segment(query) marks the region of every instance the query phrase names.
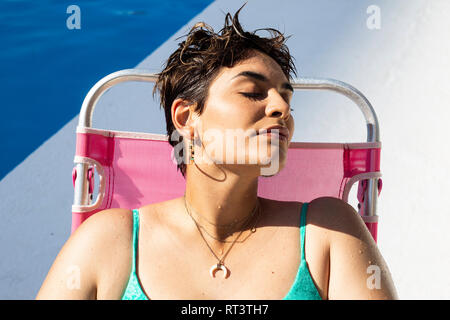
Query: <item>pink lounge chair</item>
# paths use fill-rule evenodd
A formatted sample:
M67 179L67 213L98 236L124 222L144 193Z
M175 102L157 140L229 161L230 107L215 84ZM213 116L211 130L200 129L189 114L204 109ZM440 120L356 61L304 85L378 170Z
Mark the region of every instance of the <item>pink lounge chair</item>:
M99 211L110 208L138 208L146 204L163 201L182 196L185 189L185 181L172 158L172 148L167 141L167 135L144 133L117 131L92 128L92 118L95 105L103 93L115 84L127 81L155 82L157 76L144 70L129 69L113 73L103 78L89 91L83 103L76 132L76 149L73 172L74 194L74 203L72 207L72 232L87 218ZM347 84L336 80L327 79L297 78L293 84L294 90L333 90L348 97L357 104L364 115L367 125L367 142L355 143L329 143L291 142L285 168L273 177L260 177L258 195L267 198L279 200L308 202L318 197L327 196L339 198L347 202L350 189L354 183L358 182L358 210L376 242L378 219L376 214L377 202L382 186L380 167L380 152L379 129L377 117L370 103L358 90ZM99 175L98 196L92 204L94 189L94 167Z

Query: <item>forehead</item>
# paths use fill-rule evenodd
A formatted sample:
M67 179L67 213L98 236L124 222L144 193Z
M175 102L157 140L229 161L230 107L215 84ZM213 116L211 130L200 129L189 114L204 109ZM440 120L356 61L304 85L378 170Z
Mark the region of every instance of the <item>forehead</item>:
M274 59L263 53L256 51L254 51L252 55L248 58L241 61L230 68L224 67L220 70L216 79L218 81L229 81L238 74L243 71L251 71L262 74L271 81L275 83L280 82L289 82L278 63Z

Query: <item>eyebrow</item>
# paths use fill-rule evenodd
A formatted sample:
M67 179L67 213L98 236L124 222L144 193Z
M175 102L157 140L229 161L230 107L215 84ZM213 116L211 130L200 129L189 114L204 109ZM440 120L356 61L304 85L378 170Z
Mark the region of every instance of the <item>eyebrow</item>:
M233 79L241 76L251 78L260 81L264 82L268 82L268 81L267 77L262 74L250 71L244 71L242 72L241 72L232 78ZM282 88L289 90L293 92L294 90L292 86L289 82L285 82L282 84Z

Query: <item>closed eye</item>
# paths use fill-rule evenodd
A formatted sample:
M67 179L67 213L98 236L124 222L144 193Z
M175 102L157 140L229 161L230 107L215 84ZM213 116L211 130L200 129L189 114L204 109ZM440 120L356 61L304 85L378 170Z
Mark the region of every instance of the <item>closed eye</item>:
M259 100L264 98L264 95L260 93L254 93L244 92L239 93L246 97L253 100Z
M241 92L239 93L246 97L252 100L260 100L264 99L264 94L258 93ZM294 111L294 109L292 108L290 108L290 111Z

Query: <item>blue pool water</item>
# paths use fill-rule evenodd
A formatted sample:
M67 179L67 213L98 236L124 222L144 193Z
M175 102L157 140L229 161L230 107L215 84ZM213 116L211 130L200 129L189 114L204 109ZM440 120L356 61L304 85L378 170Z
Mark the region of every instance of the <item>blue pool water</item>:
M34 1L20 1L0 1L0 75L1 101L0 134L0 180L18 165L30 154L78 114L83 100L89 89L100 79L106 75L118 70L134 67L186 23L210 4L213 0L176 0L80 1L52 1L48 0ZM65 13L69 5L77 5L80 9L80 29L69 30L65 22L71 14Z

